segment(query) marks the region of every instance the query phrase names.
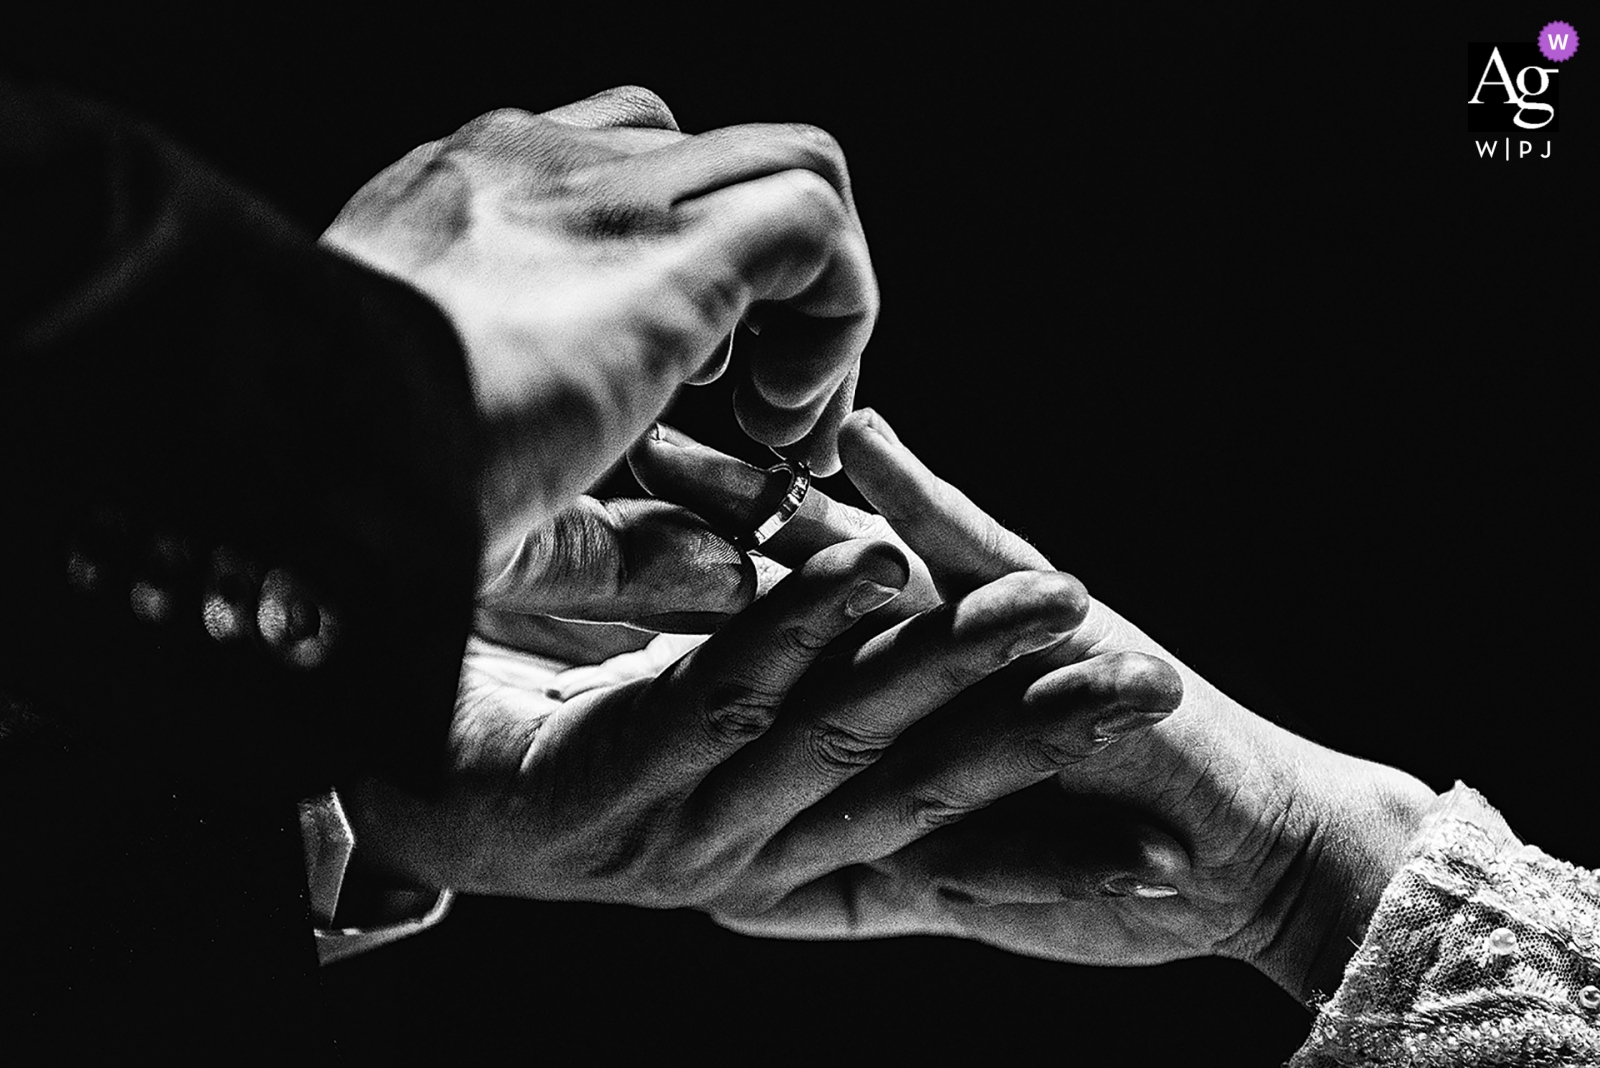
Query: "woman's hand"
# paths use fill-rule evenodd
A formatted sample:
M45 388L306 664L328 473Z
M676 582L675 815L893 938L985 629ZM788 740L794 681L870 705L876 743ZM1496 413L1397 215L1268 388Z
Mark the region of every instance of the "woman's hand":
M864 863L830 872L764 911L723 911L721 922L750 933L842 938L925 927L936 910L944 929L1025 953L1087 963L1138 965L1209 953L1244 958L1301 999L1332 988L1433 792L1410 775L1325 749L1242 709L1107 606L1093 601L1071 638L1009 670L1006 686L989 685L969 692L949 715L996 723L1069 691L1105 686L1104 662L1171 663L1181 681L1182 704L1155 727L1128 732L1117 744L1082 750L1048 782L1026 788L897 852L877 829L893 822L893 788L863 799L849 783L797 819L789 836L819 833L849 814L852 830L827 847ZM873 517L811 494L804 513L763 548L779 558L889 524L927 581L901 598L951 596L1021 568L1045 568L1042 556L921 465L874 412L858 412L847 420L839 440L847 474L882 516ZM652 491L693 508L717 526L740 531L769 509L765 474L678 437L671 446L654 436L633 453L634 470ZM980 747L946 750L951 770L983 762ZM1099 860L1112 854L1125 859L1119 870Z
M911 573L903 553L886 542L853 538L820 550L659 677L586 692L566 702L501 681L493 653L469 656L451 737L451 770L443 796L419 799L376 779L342 790L368 868L407 882L485 893L622 902L650 906L692 905L732 913L764 911L816 877L856 858L846 848L860 843L851 812L797 831L798 818L848 784L854 785L875 847L893 852L961 813L1047 776L1064 760L1091 747L1107 718L1128 715L1107 681L1054 694L1023 717L969 736L986 758L957 768L903 734L1010 664L1070 639L1090 603L1080 584L1066 574L1009 573L931 611L900 621L841 653L837 640L905 588ZM882 777L873 759L890 750L929 758ZM959 749L964 729L929 724L926 736ZM940 930L941 911L919 918L923 930ZM1176 703L1159 685L1154 700Z

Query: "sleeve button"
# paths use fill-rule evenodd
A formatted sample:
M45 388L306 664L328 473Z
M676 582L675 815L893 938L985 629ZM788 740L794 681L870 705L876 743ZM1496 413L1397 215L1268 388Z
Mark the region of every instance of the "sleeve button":
M103 566L81 549L73 548L68 555L66 565L66 578L69 585L76 591L87 594L99 591L105 584L105 570Z
M145 581L134 582L130 592L130 606L135 616L146 623L157 624L164 623L172 617L175 600L169 591Z
M263 583L256 618L262 638L286 663L299 668L314 668L327 658L337 634L338 624L336 617L327 607L316 602L287 569L274 569L268 573Z
M202 620L208 634L215 642L226 643L249 637L255 627L256 607L256 590L260 580L259 569L237 553L226 547L219 547L212 554L209 574L202 604Z

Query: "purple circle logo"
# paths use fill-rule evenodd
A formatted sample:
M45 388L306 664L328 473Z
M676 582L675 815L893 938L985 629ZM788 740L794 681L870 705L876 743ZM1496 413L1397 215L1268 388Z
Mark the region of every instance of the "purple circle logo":
M1571 57L1578 48L1578 35L1571 25L1563 21L1551 21L1539 32L1538 47L1545 58L1554 62L1561 62Z

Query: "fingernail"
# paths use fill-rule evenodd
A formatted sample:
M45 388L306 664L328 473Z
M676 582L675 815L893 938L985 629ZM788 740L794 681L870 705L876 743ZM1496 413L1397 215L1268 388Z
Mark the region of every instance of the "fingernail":
M884 605L900 593L899 589L868 580L864 580L857 585L847 600L844 611L848 617L858 618Z
M663 423L657 422L652 427L650 434L650 440L673 447L686 448L698 447L700 443Z
M1168 716L1167 712L1129 708L1115 711L1098 721L1092 730L1096 741L1110 741L1130 732L1156 723Z
M866 427L895 445L903 445L893 429L886 419L873 408L869 407L861 409L866 415Z
M1101 893L1106 896L1118 897L1131 896L1143 899L1162 899L1177 896L1179 892L1175 885L1147 883L1127 876L1122 876L1107 881L1101 888Z

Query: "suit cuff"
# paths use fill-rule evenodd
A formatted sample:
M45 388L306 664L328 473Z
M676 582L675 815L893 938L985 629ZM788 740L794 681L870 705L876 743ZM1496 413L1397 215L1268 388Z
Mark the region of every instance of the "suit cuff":
M441 921L452 906L455 894L448 889L422 892L398 891L393 895L402 918L390 923L366 927L336 927L334 921L345 875L355 844L355 836L336 791L330 790L299 802L299 816L317 952L320 963L326 965L428 929Z

